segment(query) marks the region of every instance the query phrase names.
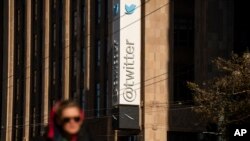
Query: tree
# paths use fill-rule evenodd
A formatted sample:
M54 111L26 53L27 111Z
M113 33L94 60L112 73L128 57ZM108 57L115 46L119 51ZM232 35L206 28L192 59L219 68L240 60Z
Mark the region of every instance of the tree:
M216 67L215 76L210 80L206 81L201 85L191 82L187 83L188 87L193 91L193 94L195 106L194 111L201 114L203 118L204 118L208 121L213 123L217 123L219 132L225 135L227 127L231 124L237 124L241 122L245 122L249 121L250 117L250 53L245 53L241 56L237 56L239 55L234 54L227 60L222 58L218 58L213 61L213 63Z

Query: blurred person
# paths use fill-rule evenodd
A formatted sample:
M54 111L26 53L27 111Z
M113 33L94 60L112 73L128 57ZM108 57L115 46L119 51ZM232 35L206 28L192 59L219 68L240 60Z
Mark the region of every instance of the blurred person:
M86 129L83 129L84 113L82 109L80 107L76 102L69 100L65 100L67 101L58 102L53 108L50 113L50 117L49 121L48 130L44 137L39 137L33 140L36 141L91 141L88 134L86 134Z

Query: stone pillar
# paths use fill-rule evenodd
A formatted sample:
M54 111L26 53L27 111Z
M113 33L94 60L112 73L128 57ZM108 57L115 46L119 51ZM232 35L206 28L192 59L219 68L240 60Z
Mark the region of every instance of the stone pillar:
M85 77L85 89L89 90L90 88L90 53L91 39L91 35L90 37L91 33L91 0L86 0L85 3L86 7L85 5L86 11L85 9L86 19L86 33L84 34L85 38L85 45L86 63L85 62L86 66L86 71L84 79Z
M49 109L49 103L50 85L50 12L50 0L45 0L44 3L44 32L43 55L43 86L42 90L43 88L42 111L42 124L47 125L48 121Z
M25 11L26 17L26 22L25 20L26 26L26 41L25 48L26 46L25 66L25 99L24 103L25 107L24 112L24 125L29 125L30 123L30 103L31 85L30 87L31 81L31 48L32 24L32 12L32 0L26 0L26 13ZM29 139L29 126L24 126L24 139L27 140Z
M92 56L91 52L92 38L93 32L91 28L93 28L91 24L92 18L93 20L92 13L93 15L92 10L93 12L91 5L92 7L93 0L86 0L85 3L86 21L85 19L86 25L85 23L86 29L85 27L86 31L84 35L85 39L85 57L86 55L85 64L85 68L84 81L84 85L85 93L87 101L86 100L87 108L91 108L90 109L94 107L93 105L94 97L93 99L94 95L91 92L91 81L93 81L90 75L91 73L92 67L93 69L93 63L91 66L91 56ZM86 116L92 116L94 115L94 111L88 110L90 111L86 112Z
M13 103L14 85L14 36L14 27L15 23L14 16L14 11L15 7L14 0L10 0L7 2L8 12L8 22L7 27L6 27L8 31L7 30L8 35L7 40L7 77L6 76L7 83L6 99L6 117L5 130L6 136L5 141L10 141L12 140L12 136L13 118Z
M142 36L143 52L142 59L144 62L142 66L143 75L142 78L142 93L144 93L143 99L144 99L143 111L142 113L143 119L144 141L167 141L168 122L168 104L170 93L170 84L169 79L170 72L169 70L171 62L170 57L170 48L171 46L169 42L170 38L169 34L170 30L170 0L158 1L148 1L144 0L146 1L143 8L142 21L144 28L141 29L143 30Z
M71 5L71 0L64 0L64 5L63 14L64 12L63 21L64 24L63 29L64 29L63 32L63 63L64 69L63 78L63 99L68 99L70 94L70 73L71 67L70 69L71 63L71 54L70 50L71 50L70 40L71 36L70 33L71 15L70 9Z

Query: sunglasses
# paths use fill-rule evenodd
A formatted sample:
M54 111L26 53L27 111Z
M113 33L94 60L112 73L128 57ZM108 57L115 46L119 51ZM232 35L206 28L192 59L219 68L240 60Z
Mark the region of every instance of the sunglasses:
M77 123L80 122L81 118L79 117L64 117L66 118L62 118L62 121L64 124L68 123L72 120Z

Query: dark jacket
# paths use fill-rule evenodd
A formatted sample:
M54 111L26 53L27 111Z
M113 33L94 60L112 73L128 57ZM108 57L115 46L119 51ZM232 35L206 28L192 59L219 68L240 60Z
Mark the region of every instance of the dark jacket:
M53 141L51 140L46 137L37 137L32 140L33 141ZM77 141L93 141L87 136L79 136Z
M84 124L77 137L77 141L93 141L91 133L90 133L87 125L85 124ZM46 133L44 136L38 137L33 138L31 141L52 141L49 139L48 138Z

